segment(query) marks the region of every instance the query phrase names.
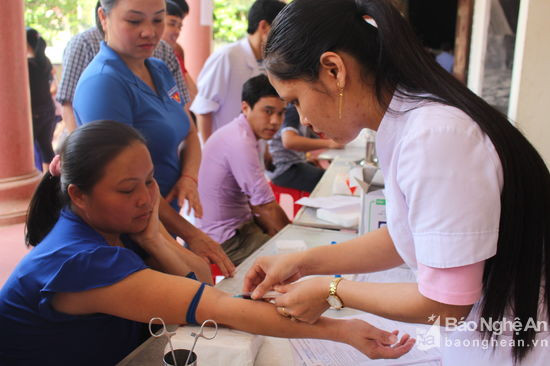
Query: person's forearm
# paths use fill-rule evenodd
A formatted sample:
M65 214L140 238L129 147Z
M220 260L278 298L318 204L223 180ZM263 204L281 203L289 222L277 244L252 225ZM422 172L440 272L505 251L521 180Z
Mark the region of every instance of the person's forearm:
M168 231L169 232L180 237L185 241L187 241L193 238L193 236L200 235L206 235L182 217L178 212L174 210L164 198L161 198L159 210L159 216L161 221Z
M320 149L325 149L330 147L330 140L324 139L315 139L301 136L295 133L287 133L283 132L282 141L285 148L297 151L305 152Z
M185 140L185 144L184 148L182 152L182 176L188 176L193 178L196 182L198 178L198 171L200 166L201 158L201 150L200 143L197 131L189 116L190 124L190 129L188 135Z
M164 199L161 199L159 210L159 216L161 221L169 232L182 238L187 244L192 251L200 256L206 261L217 264L221 269L225 276L232 276L233 272L235 268L231 261L223 251L218 243L214 241L206 234L194 226L177 213Z
M262 334L276 337L291 338L319 338L330 339L336 341L343 341L336 321L332 319L322 318L314 325L310 325L302 322L295 322L278 314L275 310L272 304L260 301L256 301L237 299L223 294L216 297L216 304L207 305L208 300L200 307L197 313L198 319L206 319L210 316L218 322L231 328L237 329L256 334Z
M435 317L440 317L441 324L445 325L444 321L449 318L458 320L462 317L466 318L471 309L472 305L461 306L444 304L430 299L424 296L419 292L417 283L380 283L358 282L341 280L337 288L337 293L345 307L357 309L395 320L412 323L433 324ZM326 280L325 291L328 296L330 278Z
M173 256L179 259L189 270L194 272L196 276L199 281L204 282L211 284L212 282L212 275L209 267L205 260L200 257L180 244L168 233L164 227L162 227L162 233L170 245L173 252Z
M168 240L164 239L154 245L145 248L151 257L146 260L147 264L154 269L169 274L180 276L185 276L194 270L180 257L175 249L170 245Z
M258 206L252 206L252 211L255 219L258 224L268 235L273 236L288 224L290 223L285 213L276 201L269 202L271 203Z
M205 143L212 133L212 126L213 118L212 113L207 113L209 114L196 114L197 121L197 125L200 136L202 139L203 144Z
M374 272L396 267L404 262L397 252L395 248L392 240L386 228L382 228L345 242L334 245L328 245L316 247L303 252L299 253L300 267L304 275L320 274L361 273Z
M196 84L189 74L190 73L184 73L183 76L185 81L188 88L189 93L191 101L192 102L196 96L198 92L198 90Z
M63 108L62 116L65 126L68 132L71 132L77 128L76 121L73 108L71 103L69 102L65 102L67 103L63 103L62 110Z

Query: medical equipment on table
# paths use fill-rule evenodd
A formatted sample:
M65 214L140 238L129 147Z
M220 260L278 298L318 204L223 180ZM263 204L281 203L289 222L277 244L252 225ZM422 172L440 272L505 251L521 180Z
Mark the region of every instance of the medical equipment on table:
M154 317L152 318L151 318L148 325L151 336L158 338L165 336L170 346L171 353L174 361L174 366L177 366L176 362L176 358L171 340L171 337L177 332L172 332L168 331L165 324L163 319L158 317ZM155 333L152 329L152 325L155 320L159 321L162 325L162 327L159 332Z
M261 299L273 299L281 295L282 295L282 293L275 291L268 291L263 295ZM247 292L243 293L237 294L232 297L236 298L241 298L245 299L252 300L252 292Z
M153 337L158 338L165 336L166 337L170 347L170 351L174 362L174 366L178 366L177 363L173 345L171 341L171 337L177 333L168 331L164 322L162 318L156 317L152 317L149 322L149 332ZM198 333L192 332L191 336L195 338L193 345L183 366L187 366L199 337L206 338L204 339L210 340L216 337L218 331L218 327L217 323L213 320L208 319L203 322ZM208 323L212 323L215 329L213 336L208 336L204 334L204 328ZM154 321L159 321L163 327L156 333L152 331L152 325Z

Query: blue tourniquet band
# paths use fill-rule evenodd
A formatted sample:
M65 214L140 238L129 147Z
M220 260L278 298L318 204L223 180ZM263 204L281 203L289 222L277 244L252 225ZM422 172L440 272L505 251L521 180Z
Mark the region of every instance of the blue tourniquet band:
M195 317L197 308L203 293L206 283L202 283L193 298L188 308L186 315L186 320L187 324L198 324Z

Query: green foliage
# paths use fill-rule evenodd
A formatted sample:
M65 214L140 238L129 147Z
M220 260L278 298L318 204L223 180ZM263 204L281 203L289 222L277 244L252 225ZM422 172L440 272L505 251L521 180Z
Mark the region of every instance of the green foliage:
M247 23L247 16L248 10L254 0L214 0L214 19L213 28L214 40L218 43L227 43L236 41L246 35Z
M25 0L25 24L38 30L50 46L54 45L63 48L67 41L74 35L95 24L94 15L94 10L97 0ZM246 35L247 21L247 12L254 0L214 0L214 12L213 31L215 43L225 43L234 42Z
M91 26L94 22L94 10L97 0L25 0L25 21L26 25L37 29L50 45L57 42L60 37L65 38L69 37ZM61 36L65 33L65 37Z

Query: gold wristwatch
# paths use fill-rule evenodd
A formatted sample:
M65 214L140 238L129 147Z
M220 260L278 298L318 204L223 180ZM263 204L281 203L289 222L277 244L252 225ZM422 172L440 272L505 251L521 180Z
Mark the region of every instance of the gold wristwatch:
M329 294L326 300L329 304L331 308L339 310L340 309L344 307L344 305L342 301L337 294L337 287L339 283L343 278L342 277L338 277L338 278L333 279L330 284L329 290Z

